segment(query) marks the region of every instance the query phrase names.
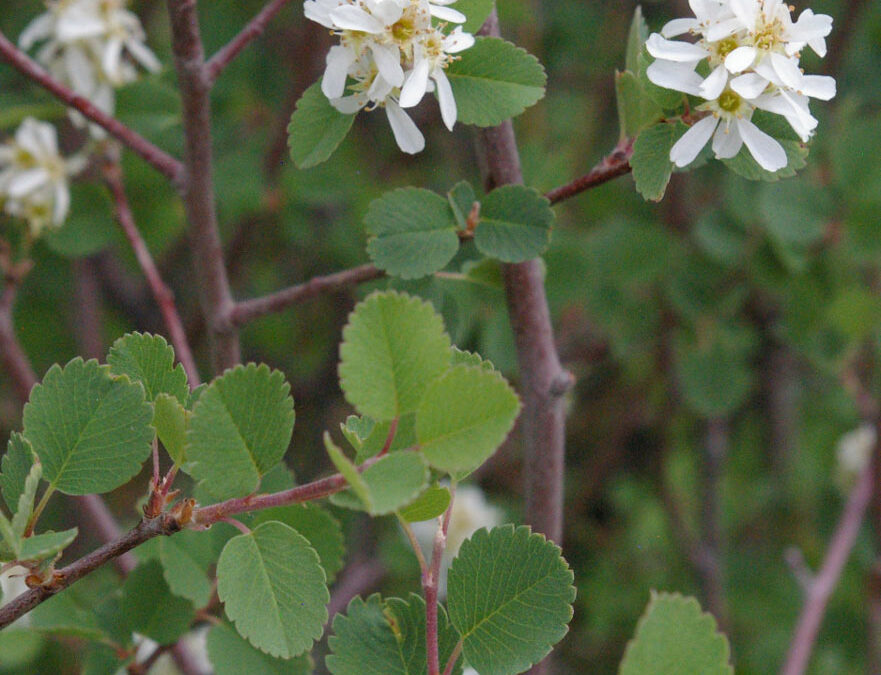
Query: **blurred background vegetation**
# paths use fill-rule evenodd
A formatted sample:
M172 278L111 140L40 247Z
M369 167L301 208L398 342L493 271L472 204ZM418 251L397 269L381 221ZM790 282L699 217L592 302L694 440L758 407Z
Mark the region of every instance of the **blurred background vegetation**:
M813 102L820 125L805 169L795 178L775 183L751 183L714 164L674 178L662 204L644 203L627 176L557 206L558 222L546 260L548 293L564 365L578 377L569 402L565 555L575 569L578 595L572 630L558 649L561 673L614 673L652 588L696 594L731 636L737 673L774 673L781 665L803 599L794 562L817 568L847 492L835 454L838 439L861 422L848 380L877 391L881 301L881 2L819 0L810 7L835 19L826 60L805 54L806 70L835 75L839 93L831 103ZM415 158L399 153L382 114L360 114L353 132L329 162L300 172L287 157L285 127L299 94L320 76L330 38L320 26L303 19L301 2L293 2L221 77L213 98L217 199L231 280L238 300L367 262L362 217L369 202L391 188L413 184L443 192L463 178L481 184L471 128L443 131L436 105L424 104L415 112L428 148ZM547 98L515 121L527 183L545 191L584 173L617 143L613 73L623 67L625 36L636 3L571 0L502 0L499 4L503 35L537 55L549 72ZM73 213L66 227L34 248L35 267L21 289L15 312L16 331L38 374L77 355L98 356L126 330L165 332L155 305L111 213L109 198L98 180L75 185ZM244 357L282 370L292 383L298 419L288 462L302 481L329 471L319 436L350 414L335 380L341 325L367 286L314 300L250 325L243 332ZM826 614L811 673L881 673L881 638L870 639L881 548L881 510L873 511ZM516 382L516 362L501 290L492 269L476 269L466 246L447 275L399 286L428 298L442 311L455 343L488 357ZM164 179L129 152L124 157L125 181L139 227L176 296L206 377L211 370L195 294L181 202ZM122 120L174 155L182 153L182 133L164 2L134 2L165 70L119 91L118 113ZM390 570L385 591L416 590L418 569L391 521L369 524L342 512L363 548ZM9 133L28 113L56 120L70 149L79 141L59 105L0 63L0 134ZM474 479L515 520L520 519L522 484L517 433ZM214 0L200 3L207 52L213 53L264 5L262 0ZM81 641L47 641L36 664L1 672L77 672ZM36 0L3 0L0 27L13 40L42 7ZM0 375L0 442L21 425L21 406L5 373ZM642 8L652 29L687 12L686 2L645 2ZM135 522L135 494L124 489L108 497L122 521ZM20 225L0 217L0 236L13 240ZM73 518L61 509L52 516L59 525ZM89 583L109 584L111 572ZM95 543L82 537L79 553Z

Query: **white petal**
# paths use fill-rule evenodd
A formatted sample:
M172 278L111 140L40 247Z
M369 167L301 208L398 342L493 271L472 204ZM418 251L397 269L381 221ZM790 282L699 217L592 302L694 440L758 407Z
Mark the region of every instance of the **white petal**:
M430 64L426 59L422 59L416 63L415 67L409 74L406 81L401 89L399 100L400 106L404 108L412 107L416 105L420 102L426 91L430 69Z
M718 119L712 116L708 116L695 123L673 146L670 151L670 160L678 167L685 167L694 160L709 140L718 123Z
M334 23L329 14L340 5L340 0L307 0L304 3L304 15L309 19L318 23L328 28L334 28Z
M726 68L732 73L739 73L752 65L756 57L757 53L756 48L748 46L743 46L733 49L726 57L724 63Z
M392 100L386 101L386 113L396 141L400 149L409 154L414 154L419 152L424 149L425 141L423 136L410 117Z
M822 100L829 100L836 95L836 84L834 78L829 76L805 75L803 78L803 82L801 91L804 95Z
M780 87L784 87L785 86L776 71L772 66L769 58L765 57L760 60L755 66L753 71L768 81Z
M755 30L757 17L760 10L759 3L754 0L731 0L730 6L735 15L741 23L744 28L751 31Z
M821 57L825 56L827 51L825 39L821 38L814 38L816 39L809 40L808 44L817 55Z
M76 11L70 10L64 20L58 21L55 28L56 37L59 41L68 42L104 35L107 29L104 21L97 15L93 15L87 11Z
M323 92L328 99L340 98L344 91L349 68L355 60L355 55L350 49L336 44L329 51L326 58L326 67L321 86Z
M367 102L367 97L363 94L358 94L347 96L330 100L331 105L337 110L344 114L354 114L361 110Z
M403 7L396 2L385 0L367 0L366 4L370 10L370 13L386 26L390 26L397 22L401 17L403 13Z
M446 21L459 24L463 23L468 19L465 15L458 11L447 7L438 7L430 4L430 14L441 21Z
M394 87L383 78L381 74L377 74L374 78L372 83L366 94L367 98L372 101L378 102L383 101L389 96Z
M715 42L730 36L744 28L741 22L737 17L732 17L712 24L704 34L704 38L710 42Z
M9 197L15 199L23 197L48 183L51 179L49 174L44 168L37 168L19 173L13 176L8 185L8 193Z
M664 37L669 38L684 34L697 29L699 25L698 19L688 18L673 19L663 26L660 34Z
M353 5L344 5L334 10L330 13L330 18L334 21L334 26L338 28L366 32L372 34L379 34L384 32L384 24L376 18L362 9Z
M401 86L404 82L404 74L401 64L401 56L399 47L395 44L385 45L373 44L371 47L372 53L378 69L380 73L386 81L396 87Z
M788 58L780 54L775 53L771 53L769 57L771 64L783 85L797 91L801 88L803 75L798 66L797 60L793 58Z
M704 58L709 54L706 50L698 45L685 42L667 40L656 33L652 33L649 37L645 44L648 51L654 58L683 63L684 62L695 63Z
M645 73L651 82L659 86L691 94L700 97L700 89L703 79L694 69L694 64L676 63L668 61L658 60L650 64Z
M152 51L148 47L138 40L128 40L125 44L128 51L136 61L137 61L147 70L151 72L158 72L161 68L161 63Z
M749 121L742 118L737 118L736 123L743 141L758 164L767 171L777 171L785 167L788 161L783 147L773 138L763 132Z
M123 45L121 38L111 37L106 44L102 54L102 68L106 76L113 80L118 80L118 73Z
M53 210L52 221L54 225L59 226L63 223L68 213L70 202L70 195L66 183L62 181L57 181L54 186Z
M446 127L452 132L457 118L457 106L450 83L442 69L436 68L432 74L432 78L436 84L437 92L442 118Z
M724 65L720 64L711 73L702 83L700 87L700 96L708 100L715 100L724 90L728 80L728 73Z
M736 125L732 125L720 123L717 128L713 137L713 141L712 148L717 159L724 159L733 157L739 152L743 142Z
M759 96L767 87L769 83L766 79L755 73L749 72L732 79L730 83L731 89L744 98L749 99L753 99Z
M22 49L27 50L31 48L35 42L48 38L51 35L54 18L51 13L47 12L40 15L31 22L24 30L19 37L19 44Z
M457 26L449 35L445 37L442 43L443 51L449 54L457 53L473 46L475 42L475 38L471 33L467 33L463 31L461 26Z
M68 80L72 89L77 93L86 97L90 97L95 89L95 67L87 54L78 46L72 46L65 50L64 64Z

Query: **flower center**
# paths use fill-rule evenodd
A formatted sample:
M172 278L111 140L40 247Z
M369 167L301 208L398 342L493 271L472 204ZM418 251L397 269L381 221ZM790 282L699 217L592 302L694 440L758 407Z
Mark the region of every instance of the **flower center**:
M735 113L740 109L742 102L742 98L735 92L727 88L718 98L718 105L721 110L730 113Z

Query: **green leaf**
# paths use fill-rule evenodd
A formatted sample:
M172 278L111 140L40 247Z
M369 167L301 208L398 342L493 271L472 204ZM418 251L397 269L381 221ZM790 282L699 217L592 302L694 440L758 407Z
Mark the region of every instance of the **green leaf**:
M343 566L345 551L345 542L340 522L324 508L313 502L266 509L258 512L254 521L255 525L270 521L278 521L294 529L308 540L318 554L322 566L326 572L328 583L331 583Z
M174 350L163 337L138 333L130 333L116 340L110 350L106 361L114 375L127 375L132 381L141 383L144 387L148 401L154 401L162 393L176 397L179 402L185 403L189 395L187 376L181 364L174 365Z
M446 471L469 471L482 464L500 445L512 427L520 408L517 396L502 376L497 372L474 366L457 366L432 383L425 395L417 412L416 424L417 438L422 451L432 467Z
M482 675L504 675L522 672L542 659L567 632L575 593L572 572L560 554L560 549L541 535L531 533L528 527L503 526L489 531L481 529L463 543L449 571L448 586L448 607L451 621L463 638L465 658Z
M309 675L312 671L312 663L308 655L303 655L290 660L273 657L257 649L226 624L217 624L212 627L206 638L206 645L208 657L213 666L215 675L284 675Z
M646 75L646 69L654 60L648 53L644 45L643 45L637 59L638 65L638 74L640 83L644 91L659 105L666 110L671 110L679 108L685 100L685 94L674 90L661 87L651 82Z
M484 369L490 371L494 371L495 369L491 361L484 359L478 354L453 346L451 350L451 366L462 365L475 366L479 366Z
M625 64L625 68L632 73L638 73L639 69L639 65L638 58L647 39L649 34L649 30L646 22L642 14L641 6L637 5L634 12L629 31L626 49Z
M554 222L554 214L547 199L534 189L519 185L507 185L496 189L486 196L481 205L480 220L475 232L475 244L484 255L512 263L521 262L541 255L548 246L550 239L550 229Z
M213 586L207 572L214 559L210 538L206 533L189 530L184 530L169 537L161 537L158 541L159 557L163 570L163 576L172 593L188 600L197 608L205 607L210 601L213 593Z
M34 463L31 467L24 481L23 490L19 496L18 507L12 519L11 525L13 530L18 537L23 536L29 522L33 513L35 498L36 494L42 474L42 466L38 463Z
M676 124L660 123L643 130L636 139L633 154L630 161L637 191L647 200L658 201L663 197L673 169L673 164L669 157L670 151L675 142L688 130L684 124L677 122Z
M204 481L206 489L218 499L241 497L256 491L263 475L280 461L288 448L295 420L294 403L289 393L290 387L280 371L272 371L265 365L247 364L227 371L209 385L194 407L187 436L187 471L197 480Z
M24 491L26 480L34 463L34 456L32 446L23 435L17 432L12 432L9 439L6 453L0 461L0 492L11 514L15 514L19 507L19 500Z
M38 561L53 558L73 542L78 533L77 527L60 532L45 532L23 539L19 550L18 559L24 561Z
M448 368L450 340L444 329L442 321L429 303L397 292L377 292L357 305L343 331L343 342L340 348L340 384L347 399L360 413L381 421L391 420L415 409L429 383Z
M473 187L466 181L461 181L453 186L447 194L448 201L460 230L466 230L468 225L467 220L477 200Z
M154 403L153 425L162 444L176 465L182 465L186 460L187 431L192 414L181 405L175 397L162 393L157 396Z
M635 636L628 645L619 671L620 675L673 675L699 673L703 675L733 675L734 671L730 664L730 650L727 638L718 632L715 619L709 613L703 613L695 598L685 598L678 594L652 592L651 599L645 613L638 622Z
M347 135L355 119L355 115L345 115L335 109L321 90L320 80L308 88L298 102L288 128L289 136L288 140L291 156L298 168L303 169L322 163L330 157Z
M35 386L24 409L24 433L42 462L43 476L53 488L69 494L79 495L108 492L125 483L137 473L150 452L154 433L151 427L152 409L144 397L144 389L126 378L112 377L108 366L101 366L94 360L85 362L79 357L68 363L63 369L56 365L49 369L41 384Z
M425 628L425 603L421 597L411 594L407 601L393 597L384 602L379 594L373 594L366 601L359 597L352 598L344 615L339 613L333 620L333 635L328 639L331 653L326 660L326 666L333 675L424 675L427 667ZM458 640L458 636L450 625L446 611L438 605L438 651L441 667L445 666ZM460 674L462 667L460 658L452 672Z
M187 631L195 616L193 605L187 600L172 593L163 576L163 569L159 561L151 560L137 566L125 580L122 589L122 607L132 630L140 633L161 644L173 644Z
M767 171L758 164L744 144L736 157L721 160L727 167L739 175L750 180L759 180L773 182L796 175L797 171L805 166L808 153L807 147L799 141L785 140L779 140L787 156L787 165L776 172Z
M399 510L399 516L408 522L419 522L433 519L444 513L448 508L451 498L450 492L446 487L432 486L427 489L414 501L405 507Z
M476 33L481 27L491 12L494 6L494 0L456 0L455 9L461 12L466 16L467 20L462 26L465 32Z
M711 338L695 341L686 337L679 337L675 342L676 372L685 402L699 414L710 417L731 413L742 405L753 388L755 377L749 362L751 351L733 340L722 331L717 331Z
M235 624L238 632L256 647L274 656L290 658L306 651L321 635L328 616L326 605L329 600L325 574L317 554L306 539L288 526L278 522L268 522L260 525L249 534L234 537L224 547L217 565L218 593L225 605L226 613Z
M456 231L456 222L447 200L428 190L412 187L407 187L392 191L371 202L364 220L365 227L372 237L366 250L376 265L391 275L407 279L419 278L434 273L447 265L459 249L459 240Z
M633 72L616 72L615 79L617 108L620 128L622 138L626 137L630 138L635 137L644 129L663 118L663 110L652 98L645 94L637 77Z
M334 444L328 432L325 432L323 438L325 447L332 462L338 471L347 481L355 494L364 506L369 510L372 508L372 498L368 486L354 464L348 459L339 447Z
M544 69L537 59L524 50L506 41L492 37L477 37L474 46L460 53L459 58L450 65L446 72L455 96L458 109L457 121L484 127L494 126L519 114L542 98L545 92L546 77Z

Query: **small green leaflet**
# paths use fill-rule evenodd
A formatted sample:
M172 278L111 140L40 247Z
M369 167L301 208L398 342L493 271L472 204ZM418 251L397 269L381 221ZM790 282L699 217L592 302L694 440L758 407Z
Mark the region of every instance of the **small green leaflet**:
M373 594L365 600L357 596L350 602L345 614L338 614L333 621L333 635L328 639L331 653L326 660L327 669L334 675L424 675L427 667L425 628L425 603L421 597L411 594L407 601L395 597L383 601L379 594ZM438 651L441 668L445 666L458 640L458 636L452 628L443 607L438 605ZM462 673L461 657L453 668L452 673Z
M477 200L473 187L466 181L460 181L450 189L447 195L448 202L451 208L458 226L460 230L466 230L468 225L467 220Z
M430 520L443 514L447 509L452 499L448 488L437 486L432 486L427 489L414 501L407 506L399 510L398 514L405 522L418 522Z
M0 461L0 492L10 512L14 515L19 507L19 499L24 490L25 481L34 463L34 455L31 445L23 435L17 432L12 432L7 447L7 451Z
M60 532L54 532L50 531L42 533L23 539L17 556L20 561L39 561L53 558L62 552L76 537L78 533L77 527Z
M308 654L291 659L284 659L271 656L253 646L226 623L214 625L208 633L206 643L208 657L214 667L214 675L309 675L312 671L312 663Z
M515 393L499 373L479 366L458 365L454 367L431 384L417 411L416 428L419 445L432 467L445 471L470 471L483 463L500 445L512 427L520 408L520 403Z
M35 463L31 467L24 481L23 488L18 501L18 506L11 523L13 530L18 537L23 536L27 528L27 525L33 513L35 498L37 490L42 474L42 468L39 463Z
M154 433L151 426L152 412L141 385L133 383L126 377L113 377L108 366L100 366L96 360L85 362L79 357L69 362L63 369L56 365L49 369L41 384L35 386L24 409L24 435L31 443L43 466L43 477L54 488L68 494L80 495L107 492L125 483L137 473L150 452Z
M567 625L573 614L572 603L575 597L574 575L560 554L560 549L541 535L531 533L529 528L509 525L490 530L481 529L463 543L448 573L448 608L451 622L463 638L465 659L482 675L511 675L522 672L541 660L567 632Z
M288 127L289 136L288 140L291 156L298 168L303 169L322 163L330 157L347 135L355 119L355 115L348 115L341 113L334 108L321 90L321 83L319 80L308 88L298 102Z
M652 98L645 94L636 75L629 71L621 72L615 72L616 98L621 138L632 138L637 136L643 129L663 118L663 110Z
M643 46L647 39L650 31L642 14L641 5L636 5L628 35L625 60L625 69L633 73L638 73L639 67L638 58Z
M107 361L113 375L127 375L132 381L142 383L149 401L154 401L160 393L175 397L180 403L185 403L190 395L186 374L181 364L174 365L174 350L163 337L137 333L129 333L115 341L108 354Z
M458 109L458 121L483 127L495 126L506 120L519 114L542 98L545 93L546 76L544 69L537 59L524 50L496 37L477 37L474 46L458 54L459 58L450 65L446 73L454 93Z
M141 564L127 577L122 589L122 608L132 630L142 634L161 644L172 644L188 630L195 615L193 605L187 600L171 593L169 587L164 578L161 564L157 561L152 560Z
M205 607L210 601L214 590L207 571L215 561L216 554L212 550L210 537L207 533L190 530L183 530L171 536L158 538L157 545L164 578L171 592L190 601L197 608Z
M670 151L674 144L688 130L684 124L678 122L674 124L666 123L656 124L643 130L636 139L633 154L630 161L637 191L647 200L658 201L663 197L674 166L669 157Z
M494 190L485 197L481 204L480 220L475 232L475 244L484 255L512 263L522 262L537 257L544 252L550 242L550 229L555 219L550 202L535 189L519 185L506 185Z
M730 650L727 638L718 632L715 619L709 613L703 613L695 598L686 598L678 594L652 592L649 605L637 625L636 634L628 645L618 675L678 675L682 673L699 673L703 675L733 675L734 671L730 664Z
M445 267L459 249L456 221L446 199L429 190L412 187L405 187L390 192L371 202L364 220L365 228L372 237L368 244L367 251L376 266L390 274L405 279L415 279L431 274Z
M294 403L289 393L290 387L280 372L271 370L265 365L248 364L230 369L210 384L194 407L187 436L187 472L197 480L204 481L206 489L218 499L241 497L256 491L263 475L280 461L288 448L294 424Z
M257 648L273 656L289 658L302 654L320 637L328 617L326 606L330 598L326 583L326 577L318 556L307 540L290 527L279 522L267 522L258 526L250 534L233 537L224 547L217 565L218 594L238 632Z
M343 333L343 341L340 348L340 384L347 399L361 414L370 416L377 421L386 421L415 410L428 384L447 369L449 362L450 339L444 330L442 320L429 303L397 292L376 292L356 306Z
M177 465L183 464L186 458L187 431L192 413L184 408L175 397L161 392L154 401L154 410L153 425L156 430L159 439L173 461Z

